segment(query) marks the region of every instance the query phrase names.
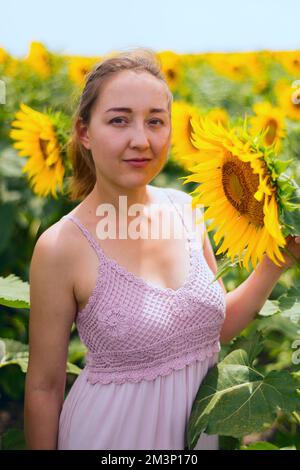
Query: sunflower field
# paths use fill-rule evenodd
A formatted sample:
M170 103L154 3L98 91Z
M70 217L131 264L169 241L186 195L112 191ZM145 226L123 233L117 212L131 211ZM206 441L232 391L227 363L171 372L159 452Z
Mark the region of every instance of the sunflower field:
M300 51L278 51L262 50L257 52L180 54L170 51L159 51L157 55L174 98L172 109L173 141L169 160L163 170L151 184L185 190L206 207L205 216L211 242L219 264L219 272L228 292L243 282L265 253L277 264L281 262L285 235L300 234L299 202L300 166ZM74 111L87 74L94 65L110 55L95 57L72 56L51 52L41 43L31 42L26 58L15 58L0 46L0 268L0 445L2 449L25 449L23 425L24 384L28 361L29 265L35 243L43 232L77 205L67 200L66 190L71 167L66 150ZM219 363L209 371L201 386L193 407L187 431L186 449L193 449L201 432L220 435L220 449L252 450L300 449L300 269L297 263L283 273L264 306L248 327L228 344L222 346ZM66 395L85 364L86 349L79 339L74 323L71 331L68 357Z

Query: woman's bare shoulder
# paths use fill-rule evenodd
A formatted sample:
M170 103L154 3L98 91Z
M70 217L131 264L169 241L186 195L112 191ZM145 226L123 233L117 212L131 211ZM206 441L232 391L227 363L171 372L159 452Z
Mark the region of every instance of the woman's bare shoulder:
M35 244L31 261L31 268L33 264L39 269L49 269L53 273L57 272L65 276L73 271L74 263L76 260L76 253L78 246L78 229L67 219L63 218L58 221L46 229L38 238Z

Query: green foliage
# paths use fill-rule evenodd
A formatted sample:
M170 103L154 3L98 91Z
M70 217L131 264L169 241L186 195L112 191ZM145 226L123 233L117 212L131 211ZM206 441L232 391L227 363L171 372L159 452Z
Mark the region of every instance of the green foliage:
M26 446L24 434L23 430L17 429L12 428L7 431L1 436L0 437L0 450L26 450Z
M29 356L28 345L23 344L19 342L13 340L9 340L4 338L0 339L0 368L8 366L13 364L17 365L21 368L22 372L26 373L27 372ZM71 362L67 362L66 368L66 372L76 375L80 375L81 369L73 363L75 359L82 358L84 353L82 345L77 343L73 345L71 342L71 353L73 361Z
M275 445L268 442L261 441L263 442L258 441L257 442L248 446L243 446L242 445L241 450L280 450L280 448Z
M193 405L187 433L187 444L189 449L193 449L197 442L201 433L226 435L239 438L255 432L260 432L270 427L276 419L278 410L289 413L300 409L300 402L297 393L299 382L287 371L273 371L263 376L253 365L254 359L251 355L252 351L241 348L231 352L208 373L200 387Z
M28 283L23 282L16 276L11 274L5 278L0 277L0 305L5 305L9 307L22 308L29 308L29 287Z

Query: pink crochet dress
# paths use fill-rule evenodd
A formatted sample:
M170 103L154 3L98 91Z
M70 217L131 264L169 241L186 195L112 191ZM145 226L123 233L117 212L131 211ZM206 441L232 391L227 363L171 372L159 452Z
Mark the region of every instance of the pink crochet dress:
M173 188L164 188L164 192L179 214L184 225L189 246L190 268L188 277L183 286L175 290L154 285L130 272L106 255L96 240L75 216L69 214L65 216L77 225L94 249L99 259L97 282L85 307L77 313L75 321L80 339L87 346L86 365L75 381L64 401L59 420L58 450L76 449L111 450L116 449L137 450L168 449L183 450L185 433L193 402L201 383L209 370L218 360L220 348L219 335L225 316L225 295L218 281L210 284L214 276L205 259L199 238L185 222L173 197ZM218 436L202 433L195 449L218 449Z

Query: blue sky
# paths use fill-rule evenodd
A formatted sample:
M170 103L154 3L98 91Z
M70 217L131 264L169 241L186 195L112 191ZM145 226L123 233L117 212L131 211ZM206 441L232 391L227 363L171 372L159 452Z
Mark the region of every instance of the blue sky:
M140 46L149 47L155 50L173 50L179 53L211 51L235 51L269 49L277 50L300 49L299 19L300 15L300 0L251 0L246 3L241 0L124 0L13 0L0 0L0 45L16 56L24 56L27 52L30 40L43 41L52 52L62 52L70 54L99 55L115 50L119 51L132 47Z

